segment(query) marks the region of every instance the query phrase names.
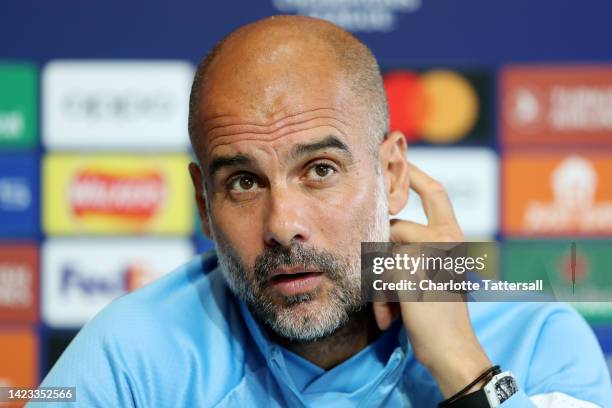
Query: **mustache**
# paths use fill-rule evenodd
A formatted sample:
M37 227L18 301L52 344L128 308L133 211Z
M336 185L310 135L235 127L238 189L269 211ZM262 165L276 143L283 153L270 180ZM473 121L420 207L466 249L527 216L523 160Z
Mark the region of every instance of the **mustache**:
M328 278L334 281L340 281L342 276L346 273L348 266L346 262L340 259L330 252L310 247L297 243L289 247L277 246L268 249L257 257L255 261L253 270L255 279L259 288L264 287L267 283L273 270L282 267L301 266L318 270L326 274Z

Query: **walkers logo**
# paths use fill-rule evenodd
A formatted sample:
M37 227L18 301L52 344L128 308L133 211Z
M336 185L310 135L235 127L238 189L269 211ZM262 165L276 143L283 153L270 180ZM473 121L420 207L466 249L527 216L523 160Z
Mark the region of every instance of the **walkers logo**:
M527 241L510 241L503 244L504 252L502 268L504 278L515 282L530 281L541 279L546 283L546 290L555 298L566 301L572 301L577 310L592 323L612 323L612 277L609 272L609 267L612 261L611 241L596 240L582 241L556 240L529 240Z
M573 143L603 142L612 143L612 66L518 66L505 69L501 75L502 125L502 138L506 144Z
M36 387L38 384L38 342L33 332L29 330L17 330L7 329L5 330L0 330L0 362L0 386L17 387Z
M166 200L166 190L163 178L159 172L153 171L141 174L113 174L95 169L87 169L76 174L70 185L70 200L73 212L80 217L97 216L124 217L128 219L140 220L144 222L152 218Z
M191 188L187 170L189 157L181 155L155 156L97 156L49 155L44 160L44 193L43 223L46 232L50 234L95 233L141 233L148 232L182 234L190 234L193 227L193 214L191 210L190 196Z
M39 291L38 280L38 250L34 245L17 244L13 245L0 245L0 322L36 322L38 318L38 295Z
M37 132L37 72L34 66L27 64L0 64L0 148L29 148L35 146L35 136Z
M486 142L491 135L491 129L488 109L490 104L490 80L487 74L474 72L460 72L439 69L422 72L403 70L389 71L383 76L388 99L391 123L391 129L402 131L409 142L424 142L436 144L450 144L462 141L479 142Z
M39 170L38 155L22 153L0 154L0 234L8 236L18 236L33 235L39 232L38 186Z
M77 150L119 150L123 151L162 150L185 150L189 145L187 133L188 102L194 68L187 62L171 61L162 62L130 61L56 61L47 65L43 74L43 107L45 118L43 133L44 144L50 149Z
M572 155L545 154L539 155L532 154L524 156L509 155L504 162L504 195L505 199L504 218L504 233L509 234L523 234L527 235L540 234L548 235L557 234L610 234L612 230L612 185L607 182L612 176L612 156L596 154Z
M43 317L47 324L56 327L78 327L85 323L115 298L145 285L189 260L194 252L192 244L186 239L125 238L121 239L63 239L50 239L43 248L43 288L42 293Z
M443 184L446 189L453 204L455 214L466 236L479 239L491 239L497 233L498 219L498 159L495 153L487 148L425 148L417 147L408 150L408 159ZM396 217L426 224L427 222L418 194L410 195L407 205Z

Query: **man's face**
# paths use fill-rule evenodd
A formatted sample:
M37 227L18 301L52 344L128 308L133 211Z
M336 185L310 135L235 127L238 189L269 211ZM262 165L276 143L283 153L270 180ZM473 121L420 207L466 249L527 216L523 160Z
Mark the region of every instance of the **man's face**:
M260 83L249 90L237 81L236 75L212 74L203 112L210 112L201 121L205 146L200 154L207 200L206 214L209 231L216 244L219 258L229 285L236 295L247 303L256 317L284 338L306 341L326 337L346 323L350 314L363 306L360 294L360 242L365 241L388 241L388 214L383 181L376 158L369 147L365 115L358 115L355 100L340 72L333 73L332 67L322 67L321 75L302 76L294 70L273 73L269 67L255 80ZM213 84L225 84L217 89Z

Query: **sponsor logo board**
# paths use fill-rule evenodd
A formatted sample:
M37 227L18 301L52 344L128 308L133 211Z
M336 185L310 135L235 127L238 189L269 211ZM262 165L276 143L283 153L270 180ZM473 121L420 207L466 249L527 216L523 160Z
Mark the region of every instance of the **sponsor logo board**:
M442 183L449 195L455 214L466 237L482 239L493 237L497 231L498 221L498 159L496 154L488 148L427 148L420 147L408 149L408 160ZM427 220L418 194L411 190L407 205L398 215L393 217L427 224Z
M0 363L0 386L11 387L36 387L38 384L38 341L33 331L24 329L4 329L0 331Z
M110 155L57 155L45 156L43 164L43 227L47 234L67 234L90 233L108 234L117 233L147 233L190 234L193 228L193 216L191 198L192 189L187 170L189 159L187 155L134 156Z
M603 153L556 152L556 153L508 153L503 162L503 232L508 235L602 235L612 233L612 184L608 182L612 177L612 155Z
M38 194L39 184L39 164L37 155L24 153L0 154L0 234L8 237L34 235L39 231L39 198Z
M84 324L114 299L130 291L140 288L188 261L194 254L193 245L186 239L142 238L86 239L56 238L48 240L43 247L42 260L42 312L44 321L50 326L58 328L69 328L78 327Z
M612 143L612 66L514 66L502 70L500 86L501 98L501 132L503 141L509 145L583 143Z
M44 114L43 139L45 146L50 149L73 150L106 150L135 151L186 150L189 145L187 126L189 94L194 70L190 63L179 61L56 61L47 64L43 73L43 110Z
M1 63L0 68L0 148L17 149L34 147L36 143L37 125L37 70L33 65L21 63Z
M487 143L492 133L489 114L491 80L488 73L439 69L421 71L403 69L387 71L384 75L384 81L389 107L391 129L402 131L410 143L451 144L460 143Z
M39 268L38 251L36 245L22 244L2 244L0 248L0 322L28 322L35 323L38 319Z
M375 32L389 32L398 27L398 12L412 13L418 11L422 5L422 0L367 1L359 0L344 0L340 2L324 0L272 0L272 6L282 14L299 14L319 18L330 21L350 31Z
M571 304L591 323L612 323L612 277L609 273L610 260L612 256L610 252L611 240L583 240L573 241L567 240L527 240L521 241L513 240L503 244L502 269L504 279L517 282L530 281L541 279L549 286L546 290L555 298L572 300L577 299Z

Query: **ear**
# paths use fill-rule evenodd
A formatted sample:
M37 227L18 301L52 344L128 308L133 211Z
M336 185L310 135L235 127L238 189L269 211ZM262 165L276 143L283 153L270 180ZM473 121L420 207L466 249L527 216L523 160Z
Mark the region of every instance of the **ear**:
M203 176L202 171L199 165L193 162L189 163L189 170L194 188L195 194L195 198L197 205L201 224L203 231L209 239L211 238L209 221L207 214L207 206L203 184Z
M385 183L385 190L389 205L389 215L395 215L406 206L409 193L409 181L407 155L407 144L405 136L401 132L395 131L388 134L385 139L381 144L379 150L379 155L381 167Z

